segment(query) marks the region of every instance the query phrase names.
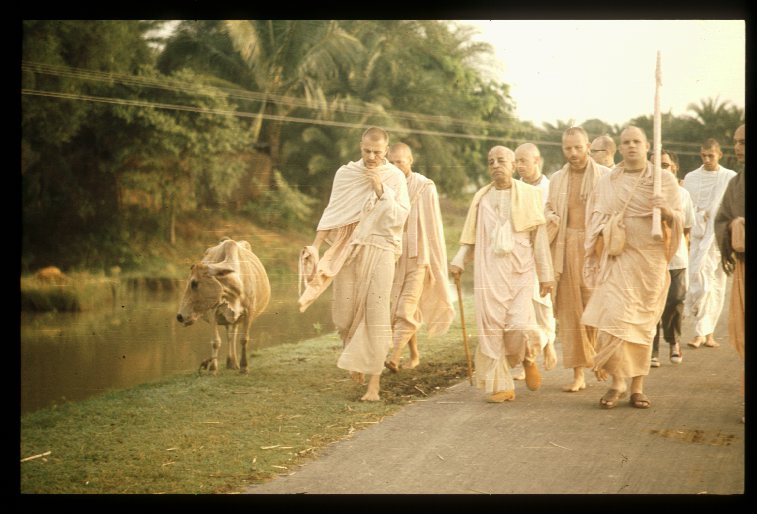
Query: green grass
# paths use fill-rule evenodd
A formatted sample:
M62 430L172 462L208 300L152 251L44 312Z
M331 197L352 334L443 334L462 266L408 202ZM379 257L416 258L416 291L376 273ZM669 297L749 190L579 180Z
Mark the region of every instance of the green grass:
M381 402L360 402L366 386L353 383L346 372L335 366L342 345L335 333L304 342L264 348L252 354L249 376L223 369L215 376L187 373L127 390L110 392L88 400L60 405L21 416L20 458L51 453L20 463L21 493L57 494L162 493L240 493L252 484L295 471L297 465L317 456L321 449L391 415L409 402L426 400L435 393L466 378L467 366L458 319L446 335L428 339L422 331L418 336L422 363L414 370L382 374Z
M249 376L222 369L217 376L188 373L123 391L114 391L80 402L68 403L21 416L20 459L46 454L20 463L20 493L58 494L167 493L240 493L248 486L294 470L300 464L318 455L321 449L391 415L409 402L426 400L447 387L466 379L467 365L458 318L446 335L430 339L419 332L420 366L414 370L382 375L381 402L360 402L366 387L352 383L347 372L335 366L342 345L335 333L307 341L264 348L252 353ZM175 247L159 246L150 249L151 269L123 271L122 279L145 276L183 278L190 265L223 236L248 240L265 265L272 279L296 272L296 259L302 246L311 242L313 234L279 233L257 227L240 218L184 222ZM71 274L77 285L66 288L47 288L48 295L63 290L76 292L76 297L97 302L112 293L107 278L97 274ZM468 204L441 200L448 251L455 252ZM32 290L32 277L21 277L22 292ZM466 313L473 312L472 297L465 302ZM467 329L471 333L473 318L468 314ZM475 342L468 341L471 352Z

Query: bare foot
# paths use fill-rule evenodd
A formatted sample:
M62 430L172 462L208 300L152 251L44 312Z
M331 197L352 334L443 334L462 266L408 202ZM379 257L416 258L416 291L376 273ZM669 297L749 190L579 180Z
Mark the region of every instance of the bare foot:
M597 369L599 370L594 370L595 374L596 377L598 381L603 381L607 380L608 376L609 376L607 372L603 369Z
M584 379L581 379L570 384L562 387L562 391L567 392L577 392L581 390L585 389L586 385Z
M704 346L709 347L719 347L721 343L719 343L714 339L713 334L709 334L711 335L708 335L705 342L704 341Z
M702 336L695 336L688 344L689 346L694 348L698 348L702 345L701 344L705 342L706 338Z
M367 390L365 394L361 397L361 401L379 401L380 399L379 395L380 385L380 375L371 375L369 379Z
M543 361L544 369L548 371L552 369L556 366L557 362L557 358L554 347L553 343L549 343L544 347L544 352Z
M356 372L351 370L350 374L350 378L356 383L360 385L361 385L365 384L364 375L363 373Z
M399 366L394 362L390 360L384 362L385 367L394 373L398 373L399 371Z
M413 369L417 367L419 365L420 361L419 357L411 357L410 361L409 363L405 365L403 363L402 368L405 369Z

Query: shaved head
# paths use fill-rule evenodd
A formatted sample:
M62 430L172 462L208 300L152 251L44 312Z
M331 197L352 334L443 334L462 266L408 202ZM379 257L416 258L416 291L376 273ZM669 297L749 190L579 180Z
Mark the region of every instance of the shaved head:
M387 160L401 170L407 177L412 171L411 166L413 162L412 150L406 143L399 142L392 145L389 149L387 155Z
M532 143L524 143L516 148L514 153L515 161L515 169L525 182L533 184L539 181L541 177L542 160L538 147Z

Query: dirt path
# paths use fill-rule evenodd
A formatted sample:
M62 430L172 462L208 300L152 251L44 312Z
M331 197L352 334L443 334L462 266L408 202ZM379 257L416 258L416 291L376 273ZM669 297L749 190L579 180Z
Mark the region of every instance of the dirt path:
M585 391L567 394L559 389L572 378L572 371L560 368L543 374L542 388L536 392L527 391L523 382L516 382L516 401L503 404L486 404L484 395L465 381L425 401L416 402L379 424L358 432L350 439L335 443L294 473L248 489L250 494L386 494L390 493L443 494L739 494L745 493L743 399L740 393L741 363L726 334L727 309L723 311L716 335L722 347L693 349L685 346L683 364L670 364L666 342L660 348L662 367L650 370L645 389L653 404L647 411L630 407L626 400L613 410L601 410L597 403L608 386L589 377ZM684 324L684 342L691 338L691 326Z

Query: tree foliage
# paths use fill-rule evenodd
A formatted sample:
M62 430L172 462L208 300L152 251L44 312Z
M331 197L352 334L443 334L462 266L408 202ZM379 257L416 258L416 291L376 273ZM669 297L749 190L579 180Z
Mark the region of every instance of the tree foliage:
M575 120L559 121L538 127L516 119L509 87L485 72L494 55L490 45L475 41L471 27L444 20L183 20L171 34L155 36L163 22L131 20L23 21L22 50L22 267L27 269L49 264L95 268L140 264L129 242L159 237L171 241L178 216L200 210L238 208L266 225L284 227L315 225L313 216L327 203L335 169L359 156L359 137L369 124L387 128L392 142L403 141L413 149L415 170L436 181L441 195L461 196L488 181L485 153L496 143L514 148L527 140L538 143L547 175L562 166L561 135ZM732 131L744 120L744 111L716 98L692 103L686 116L662 115L663 145L679 153L684 171L699 166L699 145L707 136L720 140L730 164ZM594 119L583 123L591 138L606 133L616 138L622 128ZM628 121L643 128L651 139L652 118L644 115ZM256 194L238 194L255 185Z

